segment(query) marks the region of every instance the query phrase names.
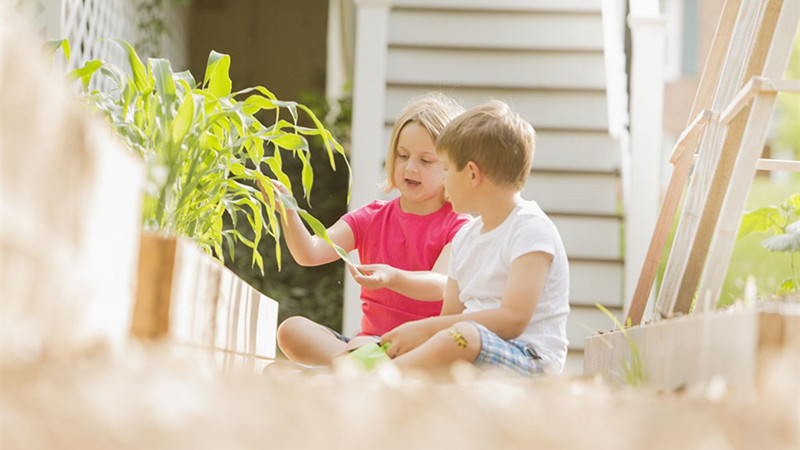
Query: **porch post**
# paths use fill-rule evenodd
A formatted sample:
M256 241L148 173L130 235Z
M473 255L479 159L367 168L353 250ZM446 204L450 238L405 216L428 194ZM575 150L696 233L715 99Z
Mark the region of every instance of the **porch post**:
M628 183L625 190L626 199L625 240L625 277L624 302L626 311L630 306L630 302L643 266L649 243L654 230L660 205L660 169L663 162L662 149L665 34L666 21L659 13L657 0L630 0L629 24L631 29L631 48L630 159L628 170ZM649 308L652 308L652 301L648 301Z
M350 159L353 176L353 183L349 211L366 204L379 196L378 184L381 180L381 162L385 151L383 143L384 117L384 106L389 12L391 4L390 0L356 0L356 30L355 61L353 92L353 110ZM344 285L343 334L350 335L360 330L361 311L360 304L360 287L346 271Z

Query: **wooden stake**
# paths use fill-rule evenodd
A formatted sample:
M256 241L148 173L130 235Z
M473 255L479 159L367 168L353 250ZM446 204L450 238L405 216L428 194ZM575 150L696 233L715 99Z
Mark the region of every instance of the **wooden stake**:
M714 121L706 128L698 162L691 180L685 206L680 221L657 301L658 312L664 317L669 317L674 312L689 313L700 274L719 213L720 204L723 199L741 137L741 125L732 125L726 130L725 126ZM759 26L763 10L761 1L753 1L745 4L735 25L731 43L725 62L712 109L717 111L730 104L742 83L742 68L746 67L746 79L761 72L764 56L771 41L769 27ZM753 41L753 33L758 32L757 38Z
M775 89L762 89L757 92L750 113L746 118L743 110L734 121L747 120L730 179L721 208L719 220L709 249L706 267L698 290L699 294L710 293L712 299L718 299L725 279L741 218L741 215L766 138L770 118L774 109L777 94ZM767 27L771 30L770 34L771 43L764 65L763 72L764 76L780 76L784 70L789 58L798 24L800 8L795 1L784 2L774 1L767 13L768 20L762 21L762 28Z
M641 322L666 243L667 238L688 176L692 161L691 155L695 152L698 134L689 140L690 133L685 132L677 145L673 155L675 166L670 180L653 235L634 294L628 314L628 319L632 325L637 325ZM704 110L708 110L715 95L721 74L723 58L729 47L735 22L741 6L741 0L726 0L713 40L689 118L690 128L699 130L697 122L707 122L710 117ZM681 159L679 154L687 153L687 157ZM678 145L683 142L687 143L683 148ZM692 148L686 153L685 148Z

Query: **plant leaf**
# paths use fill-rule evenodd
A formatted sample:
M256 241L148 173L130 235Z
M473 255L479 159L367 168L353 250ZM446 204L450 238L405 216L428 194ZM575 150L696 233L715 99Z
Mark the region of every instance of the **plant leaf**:
M788 252L800 251L800 234L790 233L780 234L767 238L760 244L765 248L771 251Z
M61 49L65 57L65 66L69 64L71 50L70 45L68 39L52 39L46 41L42 46L43 50L45 54L51 62L55 55L58 50Z
M71 82L80 78L84 89L87 89L93 75L104 63L99 60L92 60L85 63L83 67L78 68L70 72L67 76L68 81Z
M740 240L752 233L765 233L771 230L781 231L776 222L781 220L781 214L779 208L772 206L767 206L748 212L743 215L737 239Z
M118 39L112 39L110 40L125 51L126 51L129 65L132 71L132 77L136 87L139 92L144 92L152 87L148 76L146 68L131 45L126 41Z
M212 51L209 56L204 79L204 84L207 84L208 90L214 97L219 98L227 96L231 93L232 83L229 75L230 59L229 55Z
M181 143L188 133L194 120L194 104L195 100L191 91L184 96L173 123L172 134L172 141L176 143Z
M284 134L276 136L268 136L264 138L272 142L280 147L290 150L308 150L308 143L302 136L295 134Z
M162 100L165 104L170 101L172 97L176 96L176 89L170 64L166 59L159 58L155 59L150 59L149 63L155 80L155 88L163 100Z

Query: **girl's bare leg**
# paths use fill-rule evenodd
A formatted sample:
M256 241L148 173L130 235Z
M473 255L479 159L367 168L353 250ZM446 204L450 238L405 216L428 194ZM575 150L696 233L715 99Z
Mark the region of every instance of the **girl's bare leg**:
M279 325L277 332L277 339L279 347L286 357L295 362L308 365L330 365L334 357L344 352L346 348L346 344L340 340L328 329L304 317L296 316L287 319Z

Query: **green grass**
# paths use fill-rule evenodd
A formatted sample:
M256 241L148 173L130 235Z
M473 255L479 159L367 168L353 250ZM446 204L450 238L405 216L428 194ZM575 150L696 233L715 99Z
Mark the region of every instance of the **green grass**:
M768 296L776 293L781 282L791 275L789 253L771 252L761 246L761 241L766 238L768 234L753 234L736 243L731 259L727 275L720 295L719 306L731 304L738 299L742 298L746 280L749 275L754 275L759 296ZM800 192L800 176L793 174L790 179L782 183L771 182L767 177L757 177L753 183L745 207L746 211L769 205L777 205L788 199L791 194ZM658 272L656 285L659 289L666 264L668 254L665 250ZM678 218L676 217L665 249L671 249Z

